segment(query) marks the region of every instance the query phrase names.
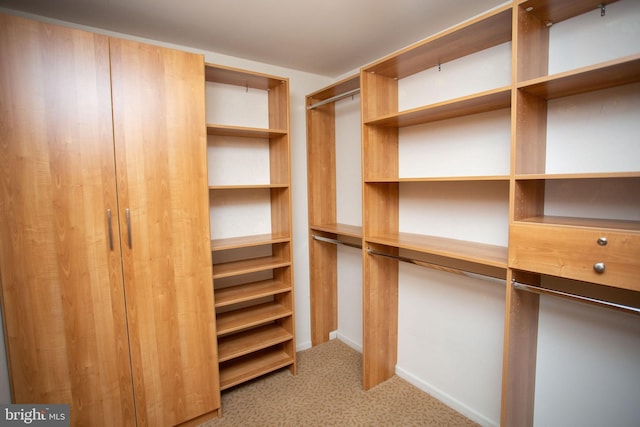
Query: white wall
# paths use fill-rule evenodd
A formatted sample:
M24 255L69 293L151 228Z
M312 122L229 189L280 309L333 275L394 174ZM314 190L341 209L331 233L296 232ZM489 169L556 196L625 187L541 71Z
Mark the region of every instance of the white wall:
M335 102L335 135L336 157L336 216L339 223L362 226L362 183L360 157L360 94ZM338 256L338 283L337 287L338 301L338 323L337 338L362 353L363 330L362 325L362 252L355 248L339 245L337 250Z

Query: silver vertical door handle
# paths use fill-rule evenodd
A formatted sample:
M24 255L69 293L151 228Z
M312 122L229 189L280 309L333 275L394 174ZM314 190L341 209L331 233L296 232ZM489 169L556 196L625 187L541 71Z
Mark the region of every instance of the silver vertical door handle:
M113 250L113 233L112 224L111 209L107 209L108 232L109 244L110 251L111 250Z
M132 240L131 225L130 210L131 209L127 208L125 210L127 227L127 231L128 245L131 250L132 247Z

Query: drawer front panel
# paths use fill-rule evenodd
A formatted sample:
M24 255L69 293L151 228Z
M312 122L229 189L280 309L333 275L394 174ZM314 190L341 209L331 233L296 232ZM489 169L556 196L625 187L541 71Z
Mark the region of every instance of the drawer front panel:
M640 291L640 234L547 225L531 224L512 224L510 230L509 257L509 267L534 272Z

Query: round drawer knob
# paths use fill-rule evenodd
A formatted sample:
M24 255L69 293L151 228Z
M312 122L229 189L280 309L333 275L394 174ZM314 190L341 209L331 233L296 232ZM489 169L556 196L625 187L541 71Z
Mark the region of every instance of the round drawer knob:
M593 269L598 273L604 273L605 269L605 264L602 262L598 262L593 265Z
M597 244L601 246L606 246L608 242L607 238L605 237L601 237L597 239Z

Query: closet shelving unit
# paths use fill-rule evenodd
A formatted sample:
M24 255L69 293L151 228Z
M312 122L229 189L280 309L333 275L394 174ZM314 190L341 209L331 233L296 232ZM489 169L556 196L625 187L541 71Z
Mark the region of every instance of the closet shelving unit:
M335 124L335 101L359 92L359 75L354 75L306 96L308 199L309 227L309 249L310 273L312 346L329 340L329 333L338 329L337 300L337 244L343 243L353 246L361 246L362 227L356 225L337 223L336 200L336 147Z
M289 83L287 78L273 76L206 63L205 76L207 82L236 86L252 90L266 91L268 99L268 128L261 128L220 124L207 124L207 132L210 138L223 137L228 139L247 138L268 141L270 182L265 183L210 185L209 192L211 201L226 192L245 194L252 191L265 191L269 193L271 221L271 233L255 235L240 235L233 237L212 239L211 243L220 375L220 389L223 390L272 371L286 367L295 375L296 367L291 219L289 116ZM210 169L215 168L217 159L209 153ZM242 171L243 165L238 163L237 168ZM212 206L212 216L218 214Z
M549 168L549 158L562 152L548 146L549 114L554 114L554 102L584 95L605 96L612 89L636 94L640 77L640 54L634 53L566 70L549 72L550 26L590 13L605 12L611 1L579 0L517 0L363 67L360 74L362 135L363 229L335 223L334 115L330 103L308 112L310 260L315 343L325 341L335 322L335 247L313 239L313 235L331 240L353 242L361 239L363 262L363 385L366 390L389 378L394 372L396 361L399 260L435 268L481 274L507 281L502 382L501 425L533 425L536 359L540 294L548 294L635 313L640 312L640 220L637 215L640 199L640 169L630 144L617 144L612 167L602 167L603 152L594 150L585 156L586 148L560 156L562 161ZM399 165L400 131L415 126L504 109L510 110L509 174L496 174L402 177ZM429 188L441 185L492 185L497 182L504 186L508 207L508 244L498 245L400 231L401 189L405 185ZM495 47L511 41L511 84L408 109L399 109L399 81L442 64ZM356 87L354 77L307 96L307 107ZM581 199L576 205L561 206L559 215L555 210L564 202L563 191ZM574 102L581 105L593 101L581 99ZM567 170L557 170L560 163ZM614 198L613 206L606 206Z
M514 2L515 74L513 105L514 115L512 178L512 210L510 215L509 266L507 305L503 375L502 425L533 425L533 419L539 302L539 294L549 293L574 298L587 298L589 302L640 307L640 221L636 218L623 219L600 213L612 211L597 205L605 204L591 188L602 185L616 188L618 206L634 207L640 205L640 170L637 164L630 170L603 170L599 156L605 153L598 150L589 151L590 159L584 164L576 164L575 156L567 156L562 161L571 166L565 171L548 170L549 152L547 145L550 104L555 100L565 100L572 96L588 94L596 95L611 88L619 88L640 82L640 55L635 54L560 72L549 74L550 27L586 13L606 13L606 7L612 1L531 0ZM580 213L563 216L548 213L546 196L553 187L562 186L577 194L590 193L590 206ZM630 155L623 150L617 154L619 160Z
M467 176L428 176L401 178L399 172L399 134L401 128L510 108L512 95L510 85L401 111L398 106L399 80L446 63L512 41L512 7L506 5L400 51L363 68L361 72L363 180L363 254L364 318L363 383L366 390L394 375L397 349L398 261L405 260L438 268L460 270L505 279L507 267L507 247L443 237L401 232L399 228L400 187L405 184L428 186L445 184L466 185L492 185L496 182L502 183L505 205L509 196L508 185L510 177L506 174Z

